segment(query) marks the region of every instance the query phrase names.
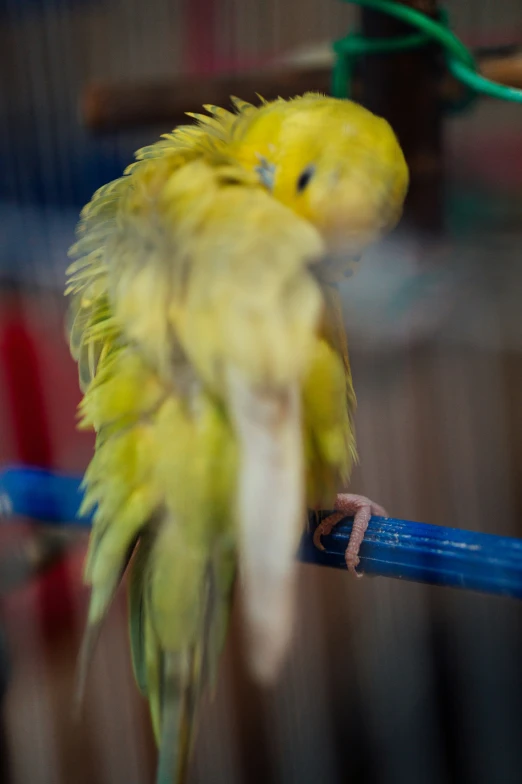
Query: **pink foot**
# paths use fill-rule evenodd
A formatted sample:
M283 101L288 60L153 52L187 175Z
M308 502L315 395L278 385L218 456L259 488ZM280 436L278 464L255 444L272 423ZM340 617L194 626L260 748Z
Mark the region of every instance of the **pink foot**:
M387 513L381 506L362 496L351 494L338 494L335 505L336 512L323 520L316 528L313 537L313 541L316 547L321 550L325 549L321 541L321 536L330 534L333 528L346 516L353 515L354 521L348 545L345 554L345 558L348 570L358 577L362 577L362 573L357 573L356 568L360 561L358 553L372 515L387 517Z

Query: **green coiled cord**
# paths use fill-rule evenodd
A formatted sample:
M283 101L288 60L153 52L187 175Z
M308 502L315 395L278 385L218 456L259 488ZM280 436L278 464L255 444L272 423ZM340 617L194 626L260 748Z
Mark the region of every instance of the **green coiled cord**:
M472 95L482 94L501 100L522 103L522 90L497 83L478 74L474 57L470 51L449 28L447 12L442 13L440 20L434 20L418 11L390 0L342 0L392 16L417 28L420 32L396 38L371 40L353 33L333 43L335 59L332 77L332 94L338 97L350 97L350 85L354 60L361 55L402 51L422 46L435 40L445 49L448 68L455 78L467 87Z

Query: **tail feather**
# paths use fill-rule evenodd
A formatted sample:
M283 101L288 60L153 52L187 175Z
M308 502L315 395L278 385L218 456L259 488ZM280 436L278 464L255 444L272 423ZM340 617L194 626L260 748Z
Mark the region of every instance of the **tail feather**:
M197 713L209 671L208 661L212 658L214 668L219 651L213 651L209 646L209 639L202 636L194 646L182 652L162 652L161 657L160 688L159 692L160 710L158 731L159 757L156 784L184 784L188 771L188 765L196 737ZM209 621L208 630L213 625ZM211 607L210 603L206 609Z
M144 535L139 541L130 570L128 592L129 616L129 632L132 662L136 682L142 694L147 695L147 677L146 642L146 625L145 614L146 610L145 587L145 575L152 542L152 537Z
M217 678L217 673L219 662L219 654L224 646L230 613L232 588L235 574L235 553L231 547L218 548L209 565L205 588L205 611L202 644L202 683L214 690Z
M155 535L146 535L139 544L132 564L129 588L130 634L134 671L139 687L148 698L154 731L159 750L157 784L183 784L186 778L189 761L196 736L197 714L203 691L215 680L218 662L225 637L229 608L230 595L234 572L233 549L228 547L213 553L204 572L201 594L201 620L196 635L174 650L161 643L161 628L156 627L161 616L156 612L150 578L152 569L157 571L158 563L154 558Z
M162 657L161 688L162 703L161 710L161 728L159 742L159 755L157 777L157 784L183 784L186 778L190 748L191 730L191 715L194 711L194 702L192 698L191 657L181 657L176 653L164 653Z
M88 622L85 629L79 653L75 679L74 708L74 714L78 717L81 712L85 696L87 678L90 666L100 635L103 624L103 619L94 624Z
M97 645L106 616L134 551L137 540L133 540L117 564L119 568L114 578L103 591L103 601L99 601L99 597L93 592L89 614L81 644L77 668L74 703L76 714L80 712L84 699L86 688L86 683L90 665ZM94 613L92 607L97 607Z

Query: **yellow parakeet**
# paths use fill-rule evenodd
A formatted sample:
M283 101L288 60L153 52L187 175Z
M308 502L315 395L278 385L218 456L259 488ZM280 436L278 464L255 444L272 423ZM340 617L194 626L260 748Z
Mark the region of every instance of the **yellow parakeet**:
M82 213L69 271L71 352L79 365L82 426L96 429L96 451L86 474L83 510L96 509L85 573L92 590L81 668L82 677L98 631L125 570L129 567L130 636L136 680L148 699L159 749L159 784L183 780L193 738L195 712L201 690L214 679L226 631L232 587L237 568L249 637L251 670L263 682L275 678L292 633L296 550L306 519L306 507L331 506L356 457L352 417L355 402L339 307L332 284L363 249L399 221L409 176L401 149L388 123L354 103L310 93L291 101L262 102L258 108L233 98L234 112L207 105L208 115L194 115L197 124L180 127L140 152L123 177L98 190ZM347 559L352 568L372 506L367 499L341 495L336 508L356 511L357 530Z

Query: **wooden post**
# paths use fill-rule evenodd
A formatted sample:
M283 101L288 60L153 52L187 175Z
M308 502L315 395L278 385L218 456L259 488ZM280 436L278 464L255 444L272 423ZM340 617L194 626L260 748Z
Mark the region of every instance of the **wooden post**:
M443 185L443 148L442 139L443 117L440 95L440 83L446 73L438 44L429 44L423 47L398 53L366 56L361 63L361 94L357 98L372 111L386 118L395 130L403 148L410 168L411 183L403 221L423 233L438 234L442 227L443 215L442 189ZM410 26L388 15L364 8L361 14L361 33L368 38L388 38L408 35L414 31ZM437 0L395 0L435 18L438 8Z
M168 131L177 124L187 122L186 111L199 112L205 102L228 107L231 94L257 103L257 92L269 100L279 96L289 98L308 90L329 93L331 81L332 58L328 57L323 63L273 68L230 75L208 76L185 76L157 81L129 83L90 83L81 96L80 115L85 126L92 132L103 133L154 126L164 126ZM502 53L485 55L478 60L479 70L482 75L499 83L522 88L522 54L516 51L507 55ZM451 101L460 98L462 87L450 74L441 69L444 77L438 83L439 101ZM362 100L361 78L356 77L353 85L354 99ZM388 62L392 56L386 55Z

